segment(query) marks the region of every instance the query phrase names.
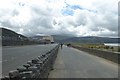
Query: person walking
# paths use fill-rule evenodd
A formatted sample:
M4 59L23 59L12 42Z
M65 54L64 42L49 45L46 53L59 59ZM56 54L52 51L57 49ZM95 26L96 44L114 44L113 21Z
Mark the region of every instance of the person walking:
M61 49L62 49L63 43L59 44L61 45Z

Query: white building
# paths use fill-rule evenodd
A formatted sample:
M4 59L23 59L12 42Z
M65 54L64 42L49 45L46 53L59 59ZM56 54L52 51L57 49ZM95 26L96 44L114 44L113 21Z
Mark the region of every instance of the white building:
M43 36L42 40L46 42L47 43L54 43L54 41L53 36L49 35L50 36Z

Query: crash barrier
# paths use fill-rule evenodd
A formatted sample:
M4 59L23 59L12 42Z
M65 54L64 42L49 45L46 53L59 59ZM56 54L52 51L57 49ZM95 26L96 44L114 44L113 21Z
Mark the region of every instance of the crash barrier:
M116 53L105 51L94 49L86 48L78 46L72 45L71 46L71 47L84 51L89 53L90 54L97 55L95 56L101 57L116 63L120 62L118 56L119 58L120 53Z
M45 54L44 54L40 56L39 56L36 58L32 60L27 62L27 64L26 64L21 67L17 68L17 70L14 70L9 72L9 76L4 77L0 80L14 80L12 79L17 80L31 80L29 79L36 80L40 80L42 78L47 78L49 74L49 72L53 69L53 65L55 60L56 59L59 47L59 45L57 45L57 46Z

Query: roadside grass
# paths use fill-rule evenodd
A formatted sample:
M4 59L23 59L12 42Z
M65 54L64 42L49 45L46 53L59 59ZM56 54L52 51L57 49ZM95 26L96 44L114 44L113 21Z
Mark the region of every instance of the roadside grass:
M116 46L107 46L101 43L96 44L88 43L83 43L75 42L77 43L73 42L75 43L70 43L73 45L83 47L92 49L96 49L105 51L116 52L120 52L120 47Z

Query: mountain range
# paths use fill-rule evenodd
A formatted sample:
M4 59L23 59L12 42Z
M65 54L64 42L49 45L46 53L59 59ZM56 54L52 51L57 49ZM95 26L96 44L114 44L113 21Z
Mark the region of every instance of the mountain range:
M87 43L120 43L120 38L114 38L104 37L90 36L86 36L84 37L74 37L62 40L62 42L74 42Z
M26 36L19 34L11 30L4 28L0 28L0 31L2 31L2 37L9 37L14 38L12 37L19 39L21 38L19 37L24 38L28 38Z
M120 38L114 38L104 37L90 36L78 37L70 36L64 35L66 36L62 35L52 35L54 39L55 42L74 42L87 43L118 43L119 42L120 44L119 40L120 42ZM18 37L19 38L18 36L21 36L23 38L28 38L28 37L25 36L17 33L13 31L8 29L2 28L0 28L1 29L2 29L2 36L14 37ZM33 38L37 40L37 39L41 39L43 37L41 36L33 36L29 38L31 38Z

